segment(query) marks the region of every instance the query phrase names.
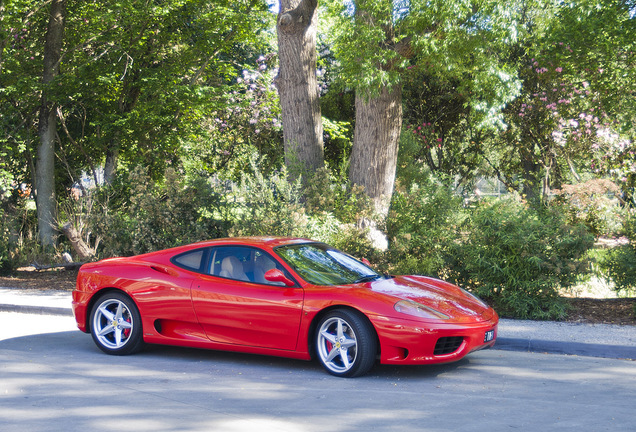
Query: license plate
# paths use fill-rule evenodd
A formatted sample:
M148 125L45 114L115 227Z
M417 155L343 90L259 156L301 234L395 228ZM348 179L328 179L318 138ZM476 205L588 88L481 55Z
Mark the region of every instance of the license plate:
M484 342L485 343L492 341L494 338L495 332L494 330L490 330L485 333Z

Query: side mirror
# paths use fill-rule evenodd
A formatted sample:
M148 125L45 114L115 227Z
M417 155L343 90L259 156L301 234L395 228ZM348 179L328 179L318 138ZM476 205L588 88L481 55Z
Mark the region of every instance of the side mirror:
M264 274L264 278L268 281L273 282L281 282L285 284L285 286L292 286L296 284L293 281L286 277L282 271L278 269L270 269Z

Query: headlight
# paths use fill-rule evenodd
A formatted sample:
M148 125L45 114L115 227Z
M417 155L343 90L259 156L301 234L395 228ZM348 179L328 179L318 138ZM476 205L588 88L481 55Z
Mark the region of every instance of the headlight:
M401 300L394 304L394 309L398 312L422 318L439 320L440 319L445 320L450 318L450 317L442 313L431 308L410 300Z

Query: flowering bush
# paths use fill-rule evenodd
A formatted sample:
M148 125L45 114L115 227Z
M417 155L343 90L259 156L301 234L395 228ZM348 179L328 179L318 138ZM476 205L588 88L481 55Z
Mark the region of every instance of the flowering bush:
M262 155L268 155L267 161L275 167L282 158L282 127L277 92L273 83L276 71L268 65L273 60L271 56L259 56L253 68L245 68L229 88L223 88L223 94L215 94L215 104L211 104L208 110L191 113L201 127L184 141L183 146L185 153L184 161L188 171L199 172L214 172L223 171L234 180L238 181L246 166L250 165L250 158L255 151ZM213 88L209 92L219 92Z

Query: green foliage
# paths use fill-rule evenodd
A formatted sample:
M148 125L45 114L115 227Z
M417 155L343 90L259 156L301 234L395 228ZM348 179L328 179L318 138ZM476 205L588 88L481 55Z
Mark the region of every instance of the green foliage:
M130 186L128 190L116 186L100 191L102 207L101 211L96 212L91 221L93 234L103 240L100 255L105 257L134 255L206 239L225 235L226 227L216 219L224 212L221 196L213 191L208 182L198 181L187 184L183 177L173 169L166 170L164 183L152 182L146 169L138 167L131 171L123 183Z
M236 2L228 1L183 0L168 2L143 2L136 0L124 0L116 2L68 2L64 33L61 73L47 89L58 110L58 141L56 145L56 190L59 197L86 172L96 178L107 155L118 154L120 170L143 164L153 179L160 180L166 167L180 165L184 156L197 155L182 149L200 142L208 144L220 137L211 135L208 127L216 112L237 105L252 112L235 120L248 124L246 117L254 112L247 97L237 103L226 96L234 91L249 93L249 88L236 89L235 84L246 64L254 64L260 55L272 52L272 35L267 30L274 16L263 1ZM37 122L42 84L43 41L49 16L50 3L31 0L2 2L0 33L0 177L1 184L6 171L18 182L32 183L32 170L38 138ZM275 149L270 140L254 139L266 151Z
M5 275L11 273L15 269L14 260L12 255L11 246L9 240L9 229L5 222L5 217L4 210L0 208L0 220L2 221L0 225L0 275Z
M18 267L32 264L36 262L40 264L47 264L59 261L61 248L55 249L44 247L39 243L39 237L37 233L37 221L35 211L15 190L11 197L5 200L0 200L0 275L12 274Z
M351 185L343 171L336 175L327 168L321 168L307 181L307 185L304 191L306 211L310 214L331 213L340 221L344 223L355 223L362 218L366 218L371 219L373 215L373 204L362 188L356 185Z
M622 228L622 222L624 218L624 212L615 196L619 191L618 186L607 179L593 179L588 181L574 185L564 185L561 190L555 192L559 201L564 203L563 208L567 210L569 221L574 224L583 222L594 236L615 236Z
M234 186L231 194L233 219L230 234L234 236L262 235L267 236L291 236L300 234L306 223L307 218L300 203L301 187L300 179L290 182L287 178L287 173L285 168L278 172L274 172L267 179L253 161L252 166L254 172L244 174L239 185Z
M514 200L500 200L491 202L481 202L464 228L470 234L456 246L452 273L458 282L493 304L501 315L527 319L561 319L565 313L565 305L557 294L560 288L566 289L572 286L580 276L588 271L589 265L583 258L587 250L593 246L593 238L583 225L572 226L566 223L560 208L549 208L538 211L529 208Z
M614 289L620 293L633 293L636 289L636 251L632 244L627 245L620 245L610 250L605 258L601 263L601 267L606 271L609 281L614 282Z
M341 66L342 79L351 87L376 95L383 87L401 86L410 68L425 69L428 75L459 80L457 88L474 114L476 127L481 128L503 127L501 110L518 95L520 88L515 69L504 61L511 43L515 41L518 29L510 23L518 19L522 8L516 5L504 9L498 1L483 1L478 5L465 1L427 1L395 2L359 0L351 3L326 2L336 24L332 26L333 51Z
M391 243L389 253L389 259L393 264L392 272L399 274L422 274L436 276L442 276L445 271L447 259L453 245L459 234L459 228L466 216L461 198L454 194L452 190L429 175L428 179L423 177L421 184L414 184L407 190L398 190L394 195L387 224L387 230Z
M270 236L274 235L307 238L328 243L355 256L371 259L379 259L378 252L374 250L365 234L365 230L354 225L355 217L368 214L371 206L366 197L361 191L351 192L325 169L319 171L303 192L301 179L290 181L285 168L265 176L256 163L252 162L252 172L244 174L240 184L234 186L231 193L226 196L228 206L231 210L229 234L233 236L261 235Z
M608 280L614 283L615 290L620 293L632 293L636 292L636 214L633 213L626 218L624 225L624 231L629 241L627 244L620 245L613 248L608 251L604 258L600 260L600 266L606 273Z

